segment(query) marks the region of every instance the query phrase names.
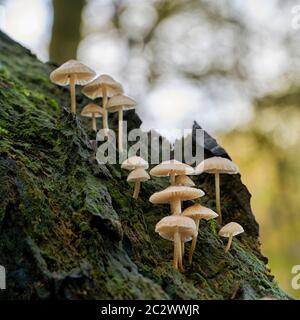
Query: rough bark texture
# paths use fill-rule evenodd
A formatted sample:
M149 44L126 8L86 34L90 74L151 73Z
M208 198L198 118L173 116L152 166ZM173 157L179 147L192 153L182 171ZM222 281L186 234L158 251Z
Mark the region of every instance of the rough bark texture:
M269 296L277 298L288 298L278 287L266 266L267 259L262 256L259 249L258 228L250 207L250 194L237 175L224 175L221 179L221 193L224 223L232 220L242 223L246 232L233 241L231 253L224 254L224 241L217 234L218 227L215 221L201 223L193 265L189 267L185 256L186 272L182 274L172 268L172 243L162 239L154 232L155 224L170 211L166 205L151 205L148 201L150 195L166 186L168 181L161 179L154 179L142 184L140 198L136 201L132 199L132 189L125 180L129 172L121 170L119 165L99 166L91 156L92 150L89 141L88 121L75 118L60 107L69 102L68 91L49 83L48 76L53 66L39 62L30 52L0 33L0 246L0 264L5 266L7 271L7 290L0 292L1 298L10 299L127 299L253 299ZM215 208L213 176L204 174L195 178L196 184L207 193L201 200L204 205ZM205 156L217 155L228 156L212 137L205 135ZM138 127L141 122L134 112L127 112L125 116L129 121L129 126ZM77 101L80 109L86 102L77 90ZM118 122L115 117L110 123Z

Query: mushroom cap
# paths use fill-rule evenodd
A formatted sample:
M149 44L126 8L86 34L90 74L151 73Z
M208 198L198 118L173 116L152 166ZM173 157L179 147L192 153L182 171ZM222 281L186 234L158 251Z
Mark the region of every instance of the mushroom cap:
M83 108L81 112L81 116L88 117L93 117L93 113L95 117L98 118L102 117L103 112L103 108L95 104L91 103L90 103Z
M142 181L142 182L146 181L150 179L150 177L146 170L144 168L140 167L139 167L130 172L130 173L127 178L128 183L129 182Z
M239 224L235 222L231 222L227 224L220 229L219 234L220 236L225 237L235 236L244 232L244 231L243 227Z
M209 208L202 206L199 204L195 204L185 209L182 214L185 216L189 217L196 220L197 219L202 219L209 220L218 217L218 214Z
M192 179L185 175L180 175L175 177L175 185L179 185L183 186L194 187L195 185L195 184Z
M146 169L148 169L149 166L147 161L142 158L138 156L134 156L127 159L122 163L121 168L123 169L130 170L130 171L135 169L139 167Z
M120 95L115 95L110 98L107 105L107 108L109 112L115 112L121 109L129 110L130 109L134 109L136 105L136 101L135 101L129 97L119 94Z
M164 161L159 164L150 170L150 175L155 176L168 176L172 174L179 175L185 175L192 174L194 173L194 169L190 166L186 164L173 159L173 160Z
M162 238L173 241L175 232L178 228L181 238L181 240L185 242L191 240L193 236L197 236L197 232L195 222L191 219L187 217L176 215L172 215L162 218L156 225L155 230Z
M236 174L239 173L239 169L237 165L230 160L226 158L218 157L212 157L202 161L195 169L196 174L200 174L204 172L215 174L216 173L232 174Z
M63 64L55 70L51 72L50 77L51 82L63 86L68 85L70 82L70 75L75 75L75 84L81 85L85 85L95 77L96 73L91 69L82 63L75 60L69 60Z
M121 84L114 80L111 76L105 74L99 76L91 82L84 87L82 91L83 94L92 99L103 96L103 88L106 88L108 98L109 97L119 94L123 93L123 88Z
M200 189L182 186L171 186L159 192L154 193L150 198L149 201L154 204L159 204L170 203L171 201L178 200L184 201L188 200L192 200L203 196L204 192Z

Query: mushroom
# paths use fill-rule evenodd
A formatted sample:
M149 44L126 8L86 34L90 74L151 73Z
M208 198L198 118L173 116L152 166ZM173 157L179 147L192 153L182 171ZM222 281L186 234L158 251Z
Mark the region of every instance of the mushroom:
M195 184L192 179L185 175L180 175L175 177L175 185L179 186L183 186L194 187L195 185Z
M163 218L156 224L155 231L163 238L174 242L174 246L173 267L178 270L178 266L181 271L184 271L182 263L181 243L191 240L193 236L197 236L196 226L194 221L188 217L171 215Z
M71 107L72 113L76 114L76 102L75 89L75 85L85 85L95 77L96 73L85 65L75 60L69 60L63 64L58 68L52 72L51 72L50 76L50 80L54 83L63 86L69 85L70 87L71 103Z
M142 158L138 156L132 156L124 161L121 166L122 169L126 169L127 170L132 171L128 176L127 181L129 182L134 181L135 183L135 187L133 195L133 199L137 199L139 194L140 188L140 184L142 181L146 181L150 179L150 177L146 171L147 170L149 166L147 161Z
M137 168L141 168L148 169L149 165L148 162L141 157L137 156L133 156L127 159L122 163L121 168L124 169L131 171Z
M110 112L118 112L118 146L119 152L123 152L123 110L127 110L134 109L136 105L136 102L132 99L126 96L120 94L118 95L112 96L109 100L107 106L107 111Z
M219 216L219 223L222 224L222 218L220 198L220 174L235 174L239 173L239 169L238 166L228 159L220 157L212 157L202 161L195 169L195 174L200 174L204 172L214 174L215 176L215 184L216 202L216 206L217 212Z
M138 199L138 194L139 196L141 182L142 182L146 181L150 179L150 177L146 170L142 167L139 167L135 169L128 175L127 181L130 182L135 182L135 186L133 196L134 199Z
M194 204L183 211L183 216L186 216L191 218L195 221L197 232L199 231L199 226L201 218L202 219L209 220L218 217L218 214L216 213L212 210L199 204ZM197 237L193 237L191 246L189 254L189 262L191 265L192 261L192 258L196 247Z
M163 190L155 193L150 197L149 201L154 204L159 204L170 203L171 207L171 213L175 215L180 215L181 213L181 203L182 201L191 200L201 197L205 194L202 190L194 188L182 186L171 186Z
M231 222L222 227L220 231L219 230L219 235L223 237L229 238L227 245L225 249L225 253L227 253L229 250L230 249L233 237L244 232L244 231L243 227L239 224L235 222Z
M95 104L91 103L90 103L83 108L81 112L81 116L92 118L92 129L97 132L96 119L102 117L103 111L103 109Z
M175 160L172 160L164 161L156 166L150 170L150 175L155 176L170 176L170 183L171 185L175 185L175 176L178 175L187 175L192 174L194 173L194 169L190 166L184 163L178 161L174 159Z
M122 85L114 80L111 76L107 75L104 74L99 76L91 82L84 87L82 91L86 96L94 100L95 99L99 97L102 97L103 116L103 129L108 129L107 120L107 109L106 111L107 103L107 98L112 96L115 95L123 93L123 89Z

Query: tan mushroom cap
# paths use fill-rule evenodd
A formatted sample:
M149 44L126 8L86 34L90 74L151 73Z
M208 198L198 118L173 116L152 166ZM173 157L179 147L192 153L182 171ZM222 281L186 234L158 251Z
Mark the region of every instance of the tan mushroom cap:
M138 156L134 156L127 159L122 163L121 168L123 169L130 170L130 171L135 169L139 167L146 169L148 169L149 165L147 161L142 158Z
M107 108L109 112L115 112L119 110L120 109L126 109L124 110L134 109L136 105L136 101L127 96L119 94L120 95L115 95L110 98L107 105Z
M95 104L91 103L90 103L83 108L81 112L81 116L88 117L93 117L93 113L95 118L99 118L102 117L103 112L103 108Z
M142 181L142 182L146 181L150 179L150 177L146 170L144 168L140 167L139 167L130 172L130 173L127 178L128 183L129 182Z
M179 185L183 186L194 187L195 185L195 184L192 179L185 175L180 175L175 177L175 185Z
M202 161L195 169L195 174L200 174L204 172L215 174L216 173L232 174L236 174L239 173L239 169L237 165L235 164L230 160L226 158L218 157L212 157Z
M82 93L84 94L88 97L92 99L103 96L103 88L106 88L107 96L110 97L114 95L120 94L123 93L123 88L121 84L114 80L111 76L105 74L99 76L83 88Z
M171 186L163 190L155 193L150 197L149 201L154 204L159 204L170 203L171 201L178 200L184 201L191 200L204 196L204 192L200 189L182 186Z
M69 60L63 64L55 70L51 72L50 76L50 80L54 83L59 85L64 86L68 85L70 81L70 76L73 75L75 76L75 84L81 85L85 85L95 77L96 73L91 69L85 65L75 60Z
M181 237L181 240L186 242L191 240L193 236L197 236L197 232L195 222L191 219L187 217L171 215L163 218L156 224L155 231L163 238L172 241L174 240L174 234L177 229L177 227Z
M218 214L209 208L203 206L199 204L195 204L185 209L182 214L193 219L202 219L209 220L218 217Z
M235 222L231 222L222 227L220 231L219 230L219 235L223 237L227 237L227 238L231 236L235 236L244 232L244 231L243 227L239 224Z
M194 169L190 166L186 164L173 159L173 160L164 161L156 166L150 170L150 175L155 176L168 176L172 174L179 175L187 175L192 174L194 173Z

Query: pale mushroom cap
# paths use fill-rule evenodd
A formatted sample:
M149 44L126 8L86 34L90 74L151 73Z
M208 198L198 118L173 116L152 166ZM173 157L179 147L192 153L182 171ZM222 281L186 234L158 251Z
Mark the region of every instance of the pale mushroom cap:
M124 95L115 95L110 98L107 105L107 108L109 112L115 112L121 109L127 110L132 109L134 109L136 105L136 102L132 99L131 98Z
M99 76L83 88L82 93L86 95L88 97L92 99L103 96L103 88L106 88L108 98L109 97L119 94L123 93L123 88L121 84L114 80L111 76L107 75L104 74Z
M127 178L128 183L129 182L142 181L142 182L146 181L150 179L150 177L146 170L144 168L140 167L139 167L130 172L130 173Z
M194 169L190 166L184 163L180 162L176 160L167 160L169 161L164 161L156 166L150 170L150 175L155 176L168 176L172 174L179 175L185 175L192 174L194 173Z
M148 169L149 166L147 161L142 158L138 156L134 156L127 159L122 163L121 168L123 169L130 170L130 171L135 169L139 167L146 169Z
M244 231L243 227L239 224L235 222L231 222L222 227L220 231L219 230L219 235L223 237L226 237L235 236L244 232Z
M180 175L175 177L175 185L179 185L183 186L194 187L195 185L195 184L192 179L185 175Z
M236 174L239 173L239 169L237 165L235 164L230 160L226 158L218 157L212 157L202 161L195 169L195 174L200 174L204 172L215 174L216 173L232 174Z
M81 112L81 116L88 117L93 117L93 113L95 117L98 118L102 117L103 112L103 108L95 104L91 103L90 103L83 108Z
M163 190L155 193L150 197L149 201L154 204L159 204L170 203L171 201L178 200L184 201L191 200L204 196L204 192L200 189L182 186L171 186Z
M191 219L187 217L176 215L173 215L162 218L156 225L155 230L162 238L173 241L175 232L178 228L181 238L181 240L186 242L191 240L193 236L197 236L197 232L195 222Z
M75 77L75 84L81 85L85 85L95 77L96 73L91 69L85 65L75 60L69 60L63 64L55 70L51 72L50 77L51 82L52 82L59 85L64 86L68 85L70 82L70 75L74 75Z
M218 214L209 208L203 206L199 204L195 204L185 209L182 214L185 216L189 217L196 220L197 219L202 219L209 220L218 217Z

